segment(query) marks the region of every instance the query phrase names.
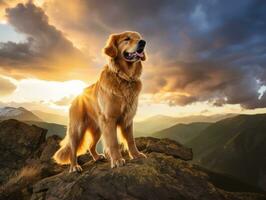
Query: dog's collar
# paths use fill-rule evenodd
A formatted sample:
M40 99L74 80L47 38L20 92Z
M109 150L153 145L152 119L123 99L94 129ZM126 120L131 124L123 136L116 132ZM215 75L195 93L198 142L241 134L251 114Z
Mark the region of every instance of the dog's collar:
M139 80L139 78L137 77L131 77L129 76L124 72L119 69L119 67L117 67L114 61L114 60L111 59L109 62L109 69L114 73L120 78L129 82L133 82Z

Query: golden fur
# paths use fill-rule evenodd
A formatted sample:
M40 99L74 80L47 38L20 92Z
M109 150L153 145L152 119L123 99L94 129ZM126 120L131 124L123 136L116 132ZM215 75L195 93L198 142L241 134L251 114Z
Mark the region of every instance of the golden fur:
M84 90L84 93L74 99L69 111L69 123L67 133L64 139L61 143L61 148L57 151L53 157L57 163L62 164L70 163L70 172L75 171L82 171L81 167L77 164L77 155L83 154L88 149L94 160L102 159L103 155L98 154L95 148L102 134L104 143L104 149L105 153L111 162L111 167L118 167L125 164L125 160L123 159L119 149L119 145L117 137L117 126L121 127L121 132L129 152L131 158L145 157L145 155L139 152L136 147L133 135L133 118L136 112L138 103L138 96L142 86L139 78L142 70L142 62L146 59L144 51L142 57L129 62L123 57L123 51L135 51L141 38L139 33L126 31L120 34L115 34L111 35L104 49L104 53L109 56L109 63L104 68L97 82Z

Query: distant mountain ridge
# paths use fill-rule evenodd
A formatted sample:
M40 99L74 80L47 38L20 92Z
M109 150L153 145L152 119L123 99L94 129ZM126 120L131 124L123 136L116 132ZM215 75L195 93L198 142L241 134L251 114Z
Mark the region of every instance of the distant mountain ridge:
M177 124L168 128L157 132L152 134L153 137L160 138L169 138L177 141L181 143L182 144L184 144L188 142L198 136L201 132L203 130L207 127L213 123L203 122L193 122L195 123L185 124Z
M144 134L149 135L155 132L169 127L175 124L176 124L176 119L177 118L168 116L162 115L156 115L142 121L134 123L134 129L136 132Z
M212 124L201 132L193 139L185 144L193 149L194 157L194 161L202 166L214 171L233 175L243 181L260 187L266 191L266 136L266 114L257 114L255 115L241 115L234 117L225 119Z
M51 113L45 112L38 110L32 110L31 112L38 116L45 121L49 123L55 123L60 124L67 125L68 121L68 116L66 115L67 116Z
M9 119L14 119L22 121L44 121L36 115L34 114L30 111L22 107L15 108L13 107L3 107L1 108L0 109L0 121L6 120Z
M55 134L63 138L66 133L66 126L64 125L59 124L55 123L49 123L43 120L39 116L28 110L22 107L17 108L11 107L2 107L4 108L0 108L0 121L2 121L10 119L14 119L25 122L26 123L31 125L35 125L42 128L47 129L47 136L49 136ZM51 120L53 119L51 118L50 118Z
M208 116L200 115L195 115L183 117L174 117L162 115L156 115L146 119L142 121L136 122L134 123L135 131L144 135L149 135L153 133L157 132L178 124L188 124L196 122L208 122L206 123L216 122L223 119L230 117L236 116L238 114L221 114L217 115L212 115Z
M24 122L30 125L34 125L44 129L47 129L47 137L54 135L57 135L61 137L61 138L65 138L64 137L66 133L67 128L66 125L64 125L53 123L44 122L36 121L26 121Z

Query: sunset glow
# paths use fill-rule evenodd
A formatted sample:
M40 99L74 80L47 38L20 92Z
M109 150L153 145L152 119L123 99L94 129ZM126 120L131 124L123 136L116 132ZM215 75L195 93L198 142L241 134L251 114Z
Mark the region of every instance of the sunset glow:
M108 2L100 6L93 1L69 1L41 0L30 1L17 0L13 1L0 1L0 105L24 106L29 109L35 109L38 103L41 110L57 113L66 112L72 99L88 86L97 80L103 67L107 61L102 51L109 34L127 30L135 30L140 32L147 42L147 49L148 59L145 63L142 76L143 88L140 98L137 120L159 114L174 116L207 115L223 113L257 113L266 112L265 81L265 52L262 47L265 43L263 34L259 32L254 35L241 26L242 18L256 21L252 14L248 12L249 4L237 5L233 4L231 8L221 8L221 13L207 12L210 7L220 7L220 3L215 1L211 3L190 5L186 3L174 4L171 8L164 4L158 5L157 11L161 18L156 19L155 14L143 12L136 13L132 11L132 6L125 2L121 2L121 16L125 12L128 17L122 19ZM228 26L228 19L223 10L235 14L241 37L235 37ZM260 23L253 23L256 29L260 28ZM224 29L228 34L219 35ZM235 12L235 6L240 12ZM145 4L142 8L137 8L145 10ZM252 53L246 52L248 48ZM214 20L219 17L220 21ZM111 9L109 13L105 11Z

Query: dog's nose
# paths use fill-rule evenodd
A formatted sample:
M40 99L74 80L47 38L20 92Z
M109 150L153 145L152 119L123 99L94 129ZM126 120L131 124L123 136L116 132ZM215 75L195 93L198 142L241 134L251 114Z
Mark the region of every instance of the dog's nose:
M142 53L144 50L144 46L145 48L146 42L144 40L140 40L138 43L137 50L138 53Z
M145 40L141 40L138 42L138 46L144 48L146 44L146 41Z

